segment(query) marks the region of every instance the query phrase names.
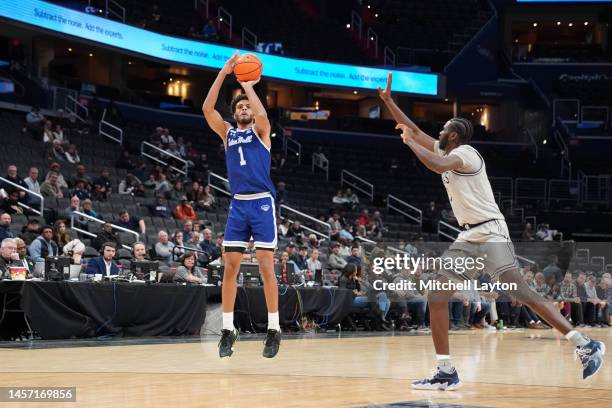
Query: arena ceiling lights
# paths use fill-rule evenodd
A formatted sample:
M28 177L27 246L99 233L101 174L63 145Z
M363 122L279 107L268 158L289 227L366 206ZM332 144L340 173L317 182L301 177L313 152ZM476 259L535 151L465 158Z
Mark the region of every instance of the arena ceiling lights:
M221 68L226 60L233 54L234 48L163 35L38 0L1 0L0 5L0 17L59 33L151 57L177 63L215 69ZM375 68L297 59L257 53L264 65L264 77L302 83L374 90L379 86L384 87L388 70ZM439 78L437 74L393 71L393 91L430 96L439 96Z

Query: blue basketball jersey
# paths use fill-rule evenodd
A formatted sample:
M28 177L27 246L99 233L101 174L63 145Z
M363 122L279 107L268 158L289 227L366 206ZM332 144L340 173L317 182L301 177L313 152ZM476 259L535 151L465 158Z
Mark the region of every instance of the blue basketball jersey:
M275 189L270 176L271 159L271 155L270 151L259 138L252 127L242 130L231 127L227 133L226 160L227 171L231 193L234 194L248 194L265 192L269 192L275 197Z

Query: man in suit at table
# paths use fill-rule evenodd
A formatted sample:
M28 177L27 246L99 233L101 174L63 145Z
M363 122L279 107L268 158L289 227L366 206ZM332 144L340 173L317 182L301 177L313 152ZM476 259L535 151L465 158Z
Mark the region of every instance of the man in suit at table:
M101 274L104 276L117 275L119 274L119 269L117 265L113 260L116 250L116 245L111 242L107 242L102 245L102 256L90 259L87 265L86 274L90 275Z

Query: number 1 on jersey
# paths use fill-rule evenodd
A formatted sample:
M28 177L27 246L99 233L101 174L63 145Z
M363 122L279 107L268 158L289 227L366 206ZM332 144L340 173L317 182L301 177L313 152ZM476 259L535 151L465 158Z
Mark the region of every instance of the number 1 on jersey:
M247 163L244 157L243 151L241 145L240 147L239 145L238 150L240 157L240 166L245 166Z

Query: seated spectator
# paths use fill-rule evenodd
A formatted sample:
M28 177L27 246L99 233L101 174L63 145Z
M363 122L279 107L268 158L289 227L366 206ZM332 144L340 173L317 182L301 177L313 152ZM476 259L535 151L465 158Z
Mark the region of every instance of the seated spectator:
M526 223L524 229L522 233L522 241L534 241L535 237L531 223Z
M70 186L75 187L78 181L83 181L87 190L91 191L93 183L92 179L86 174L86 168L83 164L76 165L76 172L69 180Z
M328 261L328 268L332 270L341 271L344 269L348 262L340 255L340 246L337 242L331 245L332 252L329 256Z
M292 224L287 234L287 237L295 239L295 241L300 242L303 240L304 234L304 230L301 226L301 222L297 220L292 223Z
M81 161L76 148L76 145L72 144L70 144L65 152L65 160L72 164L79 164L80 162Z
M166 151L166 152L172 155L180 158L181 157L181 153L179 150L177 143L173 142L170 142Z
M145 225L144 220L136 217L130 216L128 210L123 210L118 213L120 218L117 222L117 226L119 226L143 235L146 234L146 229Z
M11 238L6 238L1 241L0 254L0 278L8 278L8 268L11 266L17 266L19 259L19 255L17 251L17 247L15 239Z
M51 174L54 172L58 175L58 183L59 187L63 190L68 189L69 187L64 177L61 172L61 167L59 163L55 162L53 162L50 166L50 170L47 174L45 180L49 180Z
M283 218L281 222L278 226L278 234L282 237L287 237L290 228L290 224L288 218Z
M44 123L42 131L43 133L43 143L50 146L53 143L54 139L53 131L52 122L48 120L47 119Z
M550 230L548 224L544 224L539 227L539 228L536 234L536 238L539 240L544 241L552 241L557 234L558 234L558 230Z
M214 208L216 199L211 186L209 185L205 185L207 186L200 186L200 189L202 194L201 199L199 202L203 209L208 211Z
M212 239L212 231L209 229L204 229L203 234L203 239L199 246L201 250L205 252L208 257L209 263L221 257L222 253L221 249Z
M381 216L380 211L376 210L373 214L371 220L371 227L369 231L369 235L375 239L379 239L382 238L382 234L388 231L384 226Z
M24 182L29 190L40 194L40 185L38 181L39 170L35 167L31 167L29 171L28 177L24 180Z
M60 217L68 220L72 220L72 216L75 211L82 212L80 205L80 200L77 196L73 196L70 201L70 205L60 213ZM75 226L85 229L87 228L88 220L81 216L75 216Z
M116 162L116 167L120 169L124 169L130 171L132 171L136 169L136 164L131 158L128 150L124 149L121 152L120 156Z
M93 208L93 202L89 199L84 199L82 205L82 212L87 215L94 218L99 218L97 213Z
M153 134L149 137L149 142L153 143L151 144L161 143L161 136L163 132L163 128L159 126L157 126Z
M7 169L7 173L4 177L9 181L23 188L28 189L28 185L18 175L17 167L14 165L9 165ZM4 189L7 193L12 190L18 190L19 194L19 199L22 200L25 198L26 194L24 191L20 190L16 187L6 182L2 181L0 184L0 189Z
M167 179L167 176L163 173L162 172L159 176L159 180L156 184L153 190L155 195L162 195L166 198L168 196L172 188L170 184Z
M27 270L27 277L42 277L40 276L35 276L35 262L28 256L26 243L20 238L15 238L16 249L19 257L19 261L16 261L16 266L24 266Z
M57 161L62 162L66 160L65 152L59 140L54 140L51 144L46 153L46 159L50 161Z
M283 284L305 283L304 275L299 269L299 268L294 261L290 259L290 255L285 251L282 255L280 263L280 283Z
M182 181L178 180L177 180L169 194L170 200L176 201L180 201L183 197L186 197L186 193L184 189Z
M306 246L300 246L298 253L292 260L293 260L297 267L299 271L306 271L308 268L307 262L308 260L308 247Z
M113 231L112 225L110 223L106 223L102 225L102 229L97 235L97 237L93 240L92 245L97 251L101 251L104 243L109 242L113 243L117 248L120 244L119 240L116 235Z
M112 191L112 184L109 178L109 172L107 169L103 169L100 174L100 176L93 181L93 186L94 196L96 200L100 200L105 201L107 200Z
M53 230L51 226L46 226L41 229L41 235L31 242L28 251L30 255L34 262L45 261L45 258L49 256L58 256L59 253L57 244L53 240Z
M362 259L360 255L360 248L357 246L353 246L351 249L351 255L346 258L346 262L355 264L359 266L362 266Z
M368 232L369 231L370 231L372 227L372 223L371 219L369 215L369 210L365 207L362 212L362 213L358 219L359 229L361 236L366 236Z
M26 125L25 129L31 134L34 139L41 140L43 125L46 121L45 116L41 114L38 106L33 106L30 112L26 116Z
M158 217L166 219L171 218L171 213L167 205L167 200L162 196L157 196L155 204L151 205L147 205L147 209L148 208L152 217Z
M83 134L88 133L88 129L85 125L81 125L75 113L74 112L70 112L67 118L64 123L64 128L65 132L71 137L83 135ZM95 118L95 115L90 116Z
M174 138L173 137L170 133L168 128L164 128L161 134L161 142L163 147L166 148L171 144L176 143Z
M172 240L173 245L174 243L173 256L173 260L178 258L185 254L185 248L184 237L182 231L176 231L173 233Z
M218 41L219 39L218 33L214 23L212 19L209 19L202 29L202 38L206 41Z
M102 256L92 258L87 262L86 275L93 275L100 274L103 276L112 276L119 275L119 269L113 258L116 252L116 248L115 244L111 242L107 242L102 245Z
M21 239L29 246L35 238L36 239L40 234L39 227L39 223L37 219L30 219L27 224L27 225L23 227L21 233L17 236ZM0 221L2 218L0 215Z
M574 323L576 326L584 324L584 320L581 300L578 294L576 285L573 281L571 272L567 271L560 286L560 299L564 304L562 310L562 314L567 318L569 322Z
M56 244L60 253L63 253L64 246L73 240L71 235L66 226L66 222L60 219L54 223L53 232L53 240Z
M60 123L57 123L54 128L52 133L53 137L53 141L59 141L62 146L67 145L69 142L67 138L66 138L64 134L63 129Z
M341 189L339 189L336 194L332 199L332 203L337 206L343 206L348 209L352 208L351 207L350 201L345 195L344 191Z
M320 246L320 242L315 234L310 234L308 237L308 241L307 243L310 247L310 249L318 249Z
M543 270L544 278L546 282L550 285L549 280L551 276L554 277L554 283L560 284L564 278L564 274L558 265L559 260L557 255L550 255L550 262Z
M162 230L158 234L158 241L155 246L155 252L158 258L164 263L169 266L172 261L172 250L174 249L174 245L170 240L169 242L169 237L167 232Z
M358 196L349 188L347 188L345 194L345 198L347 199L351 209L355 209L360 203Z
M610 286L609 279L602 277L599 281L596 290L597 294L597 298L601 300L598 306L598 312L597 316L598 320L598 327L606 327L610 326L610 302L608 298L609 294L608 294Z
M413 325L420 329L425 328L425 317L427 305L427 299L425 295L420 289L420 283L423 279L422 270L420 267L414 270L414 275L410 269L402 269L392 282L399 284L403 281L414 282L414 289L400 290L393 291L394 299L399 303L402 314L401 318L402 324L406 324L404 320L410 319ZM400 330L407 328L400 326Z
M189 221L189 220L184 222L182 231L184 240L188 243L191 239L191 236L193 232L193 225L192 221Z
M26 215L26 216L34 214L31 210L21 205L19 200L20 196L20 192L14 189L9 191L8 196L2 201L1 210L11 215Z
M205 282L204 271L196 265L196 258L193 253L189 253L181 256L180 261L179 259L180 266L178 266L174 277L174 282L180 282L195 283L200 284Z
M193 221L197 219L197 216L193 208L188 204L186 196L182 196L180 203L175 208L174 213L174 217L179 220L183 220L184 221L189 220Z
M58 174L54 172L50 174L48 180L42 183L41 188L41 194L46 198L63 198L63 193L58 183Z
M311 250L312 251L310 256L307 261L306 281L314 280L319 273L322 278L322 265L319 259L320 251L316 248Z
M145 189L141 181L135 176L131 173L128 173L124 179L120 183L118 187L118 193L122 195L129 195L141 197L145 196Z
M90 191L86 188L85 182L83 180L79 180L76 184L74 188L70 193L71 196L75 196L79 198L80 200L84 200L91 199L91 195Z

